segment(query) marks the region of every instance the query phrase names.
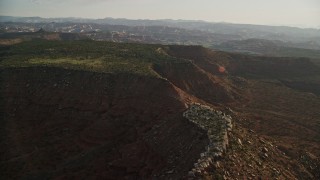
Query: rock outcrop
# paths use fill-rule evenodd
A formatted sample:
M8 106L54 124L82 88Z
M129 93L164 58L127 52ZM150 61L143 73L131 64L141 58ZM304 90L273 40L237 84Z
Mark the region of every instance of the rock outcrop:
M207 131L207 135L209 140L209 144L206 149L206 151L200 154L200 158L198 160L194 165L194 168L189 172L188 177L195 177L202 174L205 174L208 168L214 166L219 166L219 159L222 157L223 153L227 151L227 147L229 143L228 136L228 132L232 131L232 117L220 111L217 111L207 106L196 103L195 104L191 104L189 108L183 114L183 116L192 122L196 124L201 128Z

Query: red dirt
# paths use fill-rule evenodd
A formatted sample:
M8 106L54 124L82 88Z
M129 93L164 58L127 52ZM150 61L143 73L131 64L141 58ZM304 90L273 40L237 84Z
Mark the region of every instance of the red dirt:
M319 78L320 70L310 60L302 58L279 58L261 57L211 51L207 49L197 46L170 46L167 51L170 55L188 60L204 71L209 76L214 77L215 81L219 83L224 90L220 91L209 86L207 91L206 98L200 97L211 103L215 102L219 102L232 108L239 120L237 122L238 126L257 132L257 135L273 139L274 143L288 156L282 157L281 153L275 152L276 157L270 157L272 162L270 166L281 168L289 164L293 167L287 174L286 178L319 178L320 174L316 171L320 164L319 123L319 114L320 100L316 89L319 85ZM185 70L184 75L175 75L168 76L168 79L178 77L184 81L190 81L193 79L207 79L198 77L194 74L188 76L188 72L195 72L190 70ZM238 151L233 152L245 158L250 158L250 153L257 153L253 147L253 152L242 153ZM216 99L210 99L210 94L217 94L220 92L226 93L226 96L220 95L222 100ZM239 168L239 164L236 163L233 170L228 172L237 171L243 173L247 168ZM231 169L230 159L225 161L228 167L224 167L226 170ZM224 67L227 72L223 74L218 71L219 67ZM291 86L296 82L304 82L302 86ZM252 142L256 142L255 137L247 137L246 139ZM264 177L270 178L272 174L266 172ZM251 171L255 169L261 172L261 167L254 167ZM289 85L281 82L294 82ZM264 144L256 143L257 147ZM240 177L237 175L233 175L232 178ZM238 133L238 137L244 133ZM223 175L226 172L220 171ZM252 148L252 144L248 147ZM172 74L173 70L169 71ZM183 79L185 76L187 80Z
M303 79L319 75L319 69L308 60L300 59L256 57L212 51L198 46L169 46L166 50L169 55L184 59L184 61L157 64L152 67L162 78L148 77L129 74L108 74L40 67L34 68L1 69L4 120L1 126L1 169L1 176L5 178L46 178L69 179L75 178L120 179L171 179L184 178L208 143L206 133L181 116L186 107L185 103L198 102L231 112L236 120L236 127L231 138L231 146L225 157L221 159L221 167L212 169L212 174L205 174L204 178L223 178L221 177L252 179L262 177L266 178L315 179L320 176L316 169L319 165L319 117L318 109L320 102L319 97L306 89L301 92L283 83L283 79L298 78ZM268 160L261 158L261 149L266 146L269 150ZM236 143L239 137L245 142L240 146ZM225 71L221 74L221 66ZM290 169L286 169L287 164Z

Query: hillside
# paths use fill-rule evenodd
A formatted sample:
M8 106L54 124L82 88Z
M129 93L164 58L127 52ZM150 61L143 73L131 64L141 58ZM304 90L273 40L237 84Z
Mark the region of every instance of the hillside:
M97 42L89 40L75 41L59 41L33 40L11 45L0 45L1 94L2 110L0 167L1 177L10 178L44 179L96 178L158 179L199 178L262 178L315 179L319 177L317 170L320 155L319 138L319 113L320 99L318 95L320 82L320 69L307 58L284 58L251 56L210 50L199 46L154 45L105 42Z
M0 33L0 45L10 45L20 43L24 41L38 40L42 39L43 40L85 40L89 38L85 36L85 35L77 33L64 33L52 32L48 32L42 29L42 28L35 32L20 32L4 33Z
M230 41L224 42L218 45L213 46L214 49L218 49L224 51L243 53L249 54L269 56L282 57L306 57L314 59L318 61L320 60L320 50L311 42L307 43L299 43L297 44L279 41L273 41L261 39L248 39L246 40L240 40Z

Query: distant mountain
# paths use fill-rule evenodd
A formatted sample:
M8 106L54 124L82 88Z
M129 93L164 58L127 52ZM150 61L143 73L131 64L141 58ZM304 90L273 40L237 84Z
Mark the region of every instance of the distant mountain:
M108 24L113 25L140 26L164 26L175 27L194 30L199 30L213 33L233 35L239 35L244 39L255 38L271 40L279 40L287 42L299 43L309 41L314 41L320 44L320 29L305 29L293 27L279 26L254 25L248 24L215 23L202 21L182 20L172 20L168 19L158 20L142 20L118 19L113 18L95 19L73 18L52 18L30 17L22 17L0 16L0 23L7 22L16 22L39 23L63 22L86 23Z
M111 18L97 19L65 18L18 17L0 16L0 34L1 42L8 44L16 43L26 39L40 38L49 39L70 39L68 40L88 38L99 41L128 42L159 44L200 45L223 51L236 52L259 55L283 57L310 57L318 63L320 58L320 29L307 29L288 27L240 24L218 23L212 23L203 21L173 20L168 19L160 20L140 20L118 19ZM41 28L48 32L67 33L65 34L54 34L41 36L38 34L22 34L29 32L35 32ZM17 37L21 38L18 41Z
M91 19L73 18L50 18L32 17L22 17L4 16L0 16L0 22L21 22L32 23L49 22L89 22L93 20Z
M238 35L219 34L197 30L191 30L177 27L159 26L138 26L116 25L105 24L89 23L77 23L73 22L57 23L34 23L6 22L4 23L0 23L0 31L2 31L3 35L0 34L0 38L6 36L6 37L11 36L10 33L17 33L34 32L42 28L43 29L49 32L76 33L87 34L91 39L101 41L130 42L158 43L159 44L173 44L196 45L201 45L209 47L213 44L217 44L232 40L239 40L243 38Z

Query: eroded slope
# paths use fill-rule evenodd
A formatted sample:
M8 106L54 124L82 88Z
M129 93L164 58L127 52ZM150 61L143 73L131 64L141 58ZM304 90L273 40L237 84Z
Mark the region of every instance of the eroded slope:
M94 178L149 178L155 176L183 177L190 170L207 143L206 133L182 117L182 113L185 108L183 101L170 83L162 79L143 76L135 76L131 74L108 74L50 68L33 67L35 68L21 68L5 69L1 72L3 79L2 83L4 100L4 109L6 113L1 126L2 137L1 160L2 177L11 178L58 178Z
M82 41L59 42L55 41L33 41L11 46L1 46L2 102L4 115L1 128L1 166L3 177L14 178L115 178L152 178L173 179L186 177L197 163L210 144L210 132L182 115L194 101L231 115L236 123L232 131L227 136L231 143L218 158L213 158L206 168L194 171L197 178L315 178L319 176L316 170L318 165L319 135L317 106L320 102L318 97L307 90L316 88L305 88L301 92L286 81L291 83L307 79L306 84L318 83L319 69L306 59L276 58L259 57L211 51L200 46L178 46L123 44L104 42ZM288 163L291 169L285 169Z

